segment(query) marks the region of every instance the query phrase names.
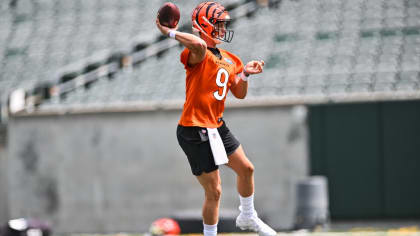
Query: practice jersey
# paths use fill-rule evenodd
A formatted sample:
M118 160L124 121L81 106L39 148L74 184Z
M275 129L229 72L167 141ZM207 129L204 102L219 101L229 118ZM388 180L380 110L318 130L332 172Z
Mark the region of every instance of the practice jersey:
M179 124L183 126L195 126L211 128L219 128L222 124L221 119L223 116L225 100L229 90L235 79L235 75L243 71L243 63L237 56L225 50L220 49L221 58L213 54L210 50L206 50L206 54L203 61L193 66L188 66L188 61L189 51L186 47L179 58L184 65L186 70L186 98L182 114L180 119Z

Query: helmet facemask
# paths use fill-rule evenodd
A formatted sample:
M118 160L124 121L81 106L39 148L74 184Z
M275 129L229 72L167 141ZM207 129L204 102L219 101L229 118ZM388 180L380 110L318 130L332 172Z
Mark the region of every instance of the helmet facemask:
M214 25L214 29L211 34L212 37L218 40L230 43L232 40L234 33L234 31L228 28L231 22L231 20L229 19L219 19L215 21Z

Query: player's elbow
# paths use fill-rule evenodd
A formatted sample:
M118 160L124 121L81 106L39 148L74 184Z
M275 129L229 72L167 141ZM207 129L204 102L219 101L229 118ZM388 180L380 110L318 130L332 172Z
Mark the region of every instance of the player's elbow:
M205 41L200 38L196 38L198 39L194 41L192 45L192 46L194 49L194 51L201 52L205 52L207 48L207 45Z

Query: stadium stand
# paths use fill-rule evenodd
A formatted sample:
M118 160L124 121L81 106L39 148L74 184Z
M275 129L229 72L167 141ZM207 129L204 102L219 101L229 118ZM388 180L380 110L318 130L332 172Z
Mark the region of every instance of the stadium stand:
M284 0L270 1L269 7L260 7L253 1L223 1L231 9L234 18L239 18L234 23L235 35L233 43L221 46L236 53L245 61L257 58L267 61L264 74L252 78L248 96L253 100L273 100L285 104L377 100L411 99L420 97L420 2L416 0L390 1L380 0L357 0L353 1L337 0ZM161 104L170 101L182 101L184 94L184 71L179 61L180 47L176 47L176 41L160 38L154 24L156 11L162 2L158 1L114 1L110 0L94 1L40 1L17 0L0 3L0 93L4 101L12 90L23 88L31 98L30 103L38 105L37 111L42 111L75 107L93 107L100 108L139 103ZM191 10L197 2L190 0L177 3L181 11L181 28L188 31ZM110 66L105 69L100 67L111 62ZM249 16L244 19L236 16Z

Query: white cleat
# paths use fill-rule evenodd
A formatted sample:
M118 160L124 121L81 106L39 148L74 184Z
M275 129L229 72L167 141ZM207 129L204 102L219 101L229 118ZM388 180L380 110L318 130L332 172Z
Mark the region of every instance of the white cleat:
M241 212L237 218L236 219L236 226L243 230L250 230L258 233L259 236L273 236L277 235L276 231L274 231L271 227L266 224L260 219L255 211L254 210L254 214L251 216L247 216Z

